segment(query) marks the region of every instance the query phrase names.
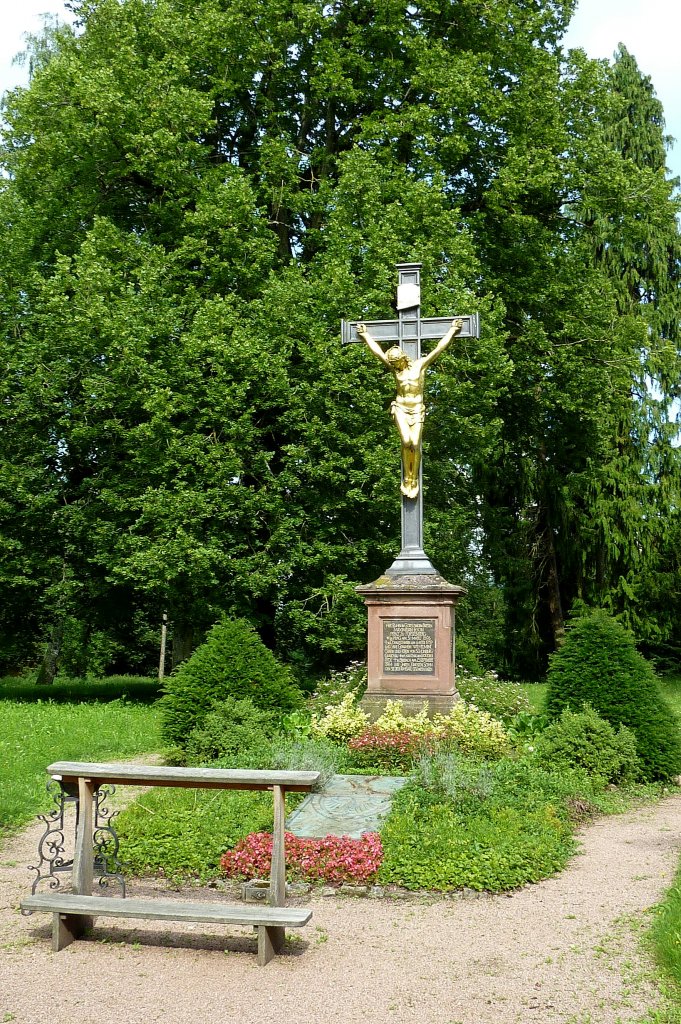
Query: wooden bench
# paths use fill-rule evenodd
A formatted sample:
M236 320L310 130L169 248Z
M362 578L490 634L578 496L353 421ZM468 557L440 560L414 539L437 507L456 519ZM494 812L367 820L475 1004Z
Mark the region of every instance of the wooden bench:
M283 948L286 928L301 927L311 919L311 910L285 907L285 852L284 829L286 792L309 792L318 782L319 772L307 772L188 768L177 767L56 762L46 769L59 782L65 792L78 797L78 812L71 893L45 892L26 897L21 903L22 910L29 912L49 912L53 914L52 946L55 951L61 950L91 927L95 916L245 925L255 927L258 933L258 964L264 965ZM104 784L226 789L272 790L274 803L274 824L269 906L246 906L204 902L194 903L163 899L145 900L92 895L94 868L93 831L94 823L93 807L97 790Z

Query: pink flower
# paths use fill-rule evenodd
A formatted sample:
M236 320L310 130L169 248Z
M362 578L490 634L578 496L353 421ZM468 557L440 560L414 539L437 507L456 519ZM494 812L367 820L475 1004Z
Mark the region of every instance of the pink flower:
M340 883L365 883L374 879L382 861L383 852L380 836L376 833L366 833L359 840L346 837L328 836L321 839L304 839L285 833L287 872L289 877ZM271 868L272 836L267 833L256 833L243 838L233 850L226 852L221 859L221 868L230 877L260 877L268 874Z

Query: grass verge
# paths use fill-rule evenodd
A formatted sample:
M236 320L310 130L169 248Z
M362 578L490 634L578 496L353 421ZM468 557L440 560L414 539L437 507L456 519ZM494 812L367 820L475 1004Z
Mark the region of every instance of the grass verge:
M103 704L77 704L27 703L4 701L0 706L0 834L19 827L50 805L50 799L46 792L46 766L57 760L103 761L123 759L160 749L159 715L155 708L118 702Z
M656 911L655 919L650 931L650 937L655 958L661 969L674 985L678 1001L681 1002L681 868L680 866L674 882Z

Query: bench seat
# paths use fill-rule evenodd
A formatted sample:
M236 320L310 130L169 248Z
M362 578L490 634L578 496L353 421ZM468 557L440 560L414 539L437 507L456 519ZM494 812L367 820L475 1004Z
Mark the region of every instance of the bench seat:
M311 919L312 911L306 908L267 906L249 906L161 899L143 899L94 896L51 892L29 896L21 901L21 909L28 912L49 912L53 914L53 950L59 951L92 926L94 917L121 917L151 920L162 920L252 926L258 930L258 964L264 965L283 948L285 928L301 927Z

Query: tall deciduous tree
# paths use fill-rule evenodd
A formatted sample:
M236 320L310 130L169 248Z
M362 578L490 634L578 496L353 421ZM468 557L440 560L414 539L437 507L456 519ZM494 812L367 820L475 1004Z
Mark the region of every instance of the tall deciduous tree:
M564 66L559 42L575 3L570 0L396 3L234 0L87 0L74 4L78 27L54 30L33 52L33 82L6 99L0 214L1 350L9 368L0 405L0 570L12 599L1 626L6 639L22 619L19 646L4 645L5 662L20 658L37 636L51 637L51 650L69 643L121 667L143 660L149 619L165 610L186 647L223 611L246 614L287 657L318 666L362 651L364 614L352 587L379 574L392 559L399 530L398 451L387 413L391 383L361 349L338 345L339 318L389 316L395 261L422 260L425 314L480 309L485 327L480 343L460 343L442 359L431 390L426 475L429 550L444 574L461 579L484 563L510 595L507 661L534 634L545 644L558 633L564 609L579 588L575 568L566 573L574 524L583 525L604 464L614 473L612 425L629 416L648 336L637 309L621 309L613 279L595 247L596 225L617 221L620 199L607 192L602 156L623 176L630 166L610 138L613 85L599 66L578 56ZM131 656L120 642L126 630L135 640Z

